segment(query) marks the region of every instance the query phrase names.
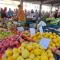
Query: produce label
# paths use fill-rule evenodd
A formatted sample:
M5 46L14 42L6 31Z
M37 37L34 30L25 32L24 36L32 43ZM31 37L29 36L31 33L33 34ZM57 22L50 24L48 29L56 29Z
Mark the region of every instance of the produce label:
M39 28L39 30L42 34L43 33L43 29L41 25Z
M30 33L31 35L35 35L35 28L30 28Z
M50 39L44 38L42 39L41 39L39 43L41 47L42 46L44 49L47 49L49 45L50 41Z

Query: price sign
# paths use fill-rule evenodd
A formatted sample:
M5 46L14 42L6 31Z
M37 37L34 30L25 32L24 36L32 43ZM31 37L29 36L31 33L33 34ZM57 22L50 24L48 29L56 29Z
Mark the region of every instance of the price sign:
M35 35L35 28L30 28L30 33L31 35Z
M46 49L49 47L50 39L44 38L42 39L41 39L39 43L41 47L42 46L45 50Z

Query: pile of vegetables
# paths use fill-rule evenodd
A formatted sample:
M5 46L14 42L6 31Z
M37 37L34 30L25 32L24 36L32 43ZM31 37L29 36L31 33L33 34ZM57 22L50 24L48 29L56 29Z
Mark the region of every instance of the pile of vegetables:
M60 23L60 18L55 18L57 19L53 18L48 18L47 17L46 22L53 25L58 25L59 21Z

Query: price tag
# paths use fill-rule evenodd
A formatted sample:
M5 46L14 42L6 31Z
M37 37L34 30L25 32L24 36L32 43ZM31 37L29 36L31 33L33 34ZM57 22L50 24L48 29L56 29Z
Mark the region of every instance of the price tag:
M24 28L22 27L17 27L17 30L22 31L24 31Z
M44 38L42 39L41 39L39 43L41 47L42 46L45 50L46 49L49 47L50 39Z
M31 35L35 35L35 28L30 28L30 33Z

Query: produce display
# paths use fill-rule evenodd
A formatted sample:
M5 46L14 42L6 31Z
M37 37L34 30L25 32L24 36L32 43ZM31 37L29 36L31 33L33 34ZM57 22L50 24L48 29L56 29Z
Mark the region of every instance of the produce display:
M18 47L19 43L16 39L17 36L12 36L14 37L7 38L4 40L0 42L0 54L4 53L6 49L11 48Z
M9 48L19 47L21 43L26 41L31 42L29 41L34 42L33 39L32 39L24 34L19 32L17 32L17 34L7 38L0 41L0 54L3 54L5 51L6 50Z
M57 19L53 18L48 18L45 20L49 23L47 24L58 25L59 21L60 23L60 18L55 18Z
M13 33L12 32L4 31L1 30L0 33L0 42L3 38L4 39L7 37L11 36Z
M49 49L50 48L52 48L60 46L60 36L59 36L54 33L50 32L46 32L42 34L39 32L37 32L33 37L32 35L32 39L33 39L38 42L43 38L47 38L51 40L50 43Z
M48 21L51 20L49 21L56 20L55 18L47 18L46 21Z
M60 36L56 35L55 33L49 32L42 33L38 32L33 36L31 36L29 31L25 31L21 32L16 30L17 31L13 31L17 33L15 34L13 34L12 30L11 32L9 31L5 31L1 30L0 33L0 39L1 37L0 42L0 59L3 60L55 60L54 56L51 50L53 49L51 48L55 48L59 47L60 43ZM46 38L50 39L50 43L48 48L47 49L43 49L43 48L40 44L39 46L39 42L40 42L42 38Z
M31 43L25 42L23 43L22 43L20 47L11 49L7 49L3 55L1 59L2 60L55 60L52 53L49 49L46 50L42 49L40 45L39 44L30 42Z

